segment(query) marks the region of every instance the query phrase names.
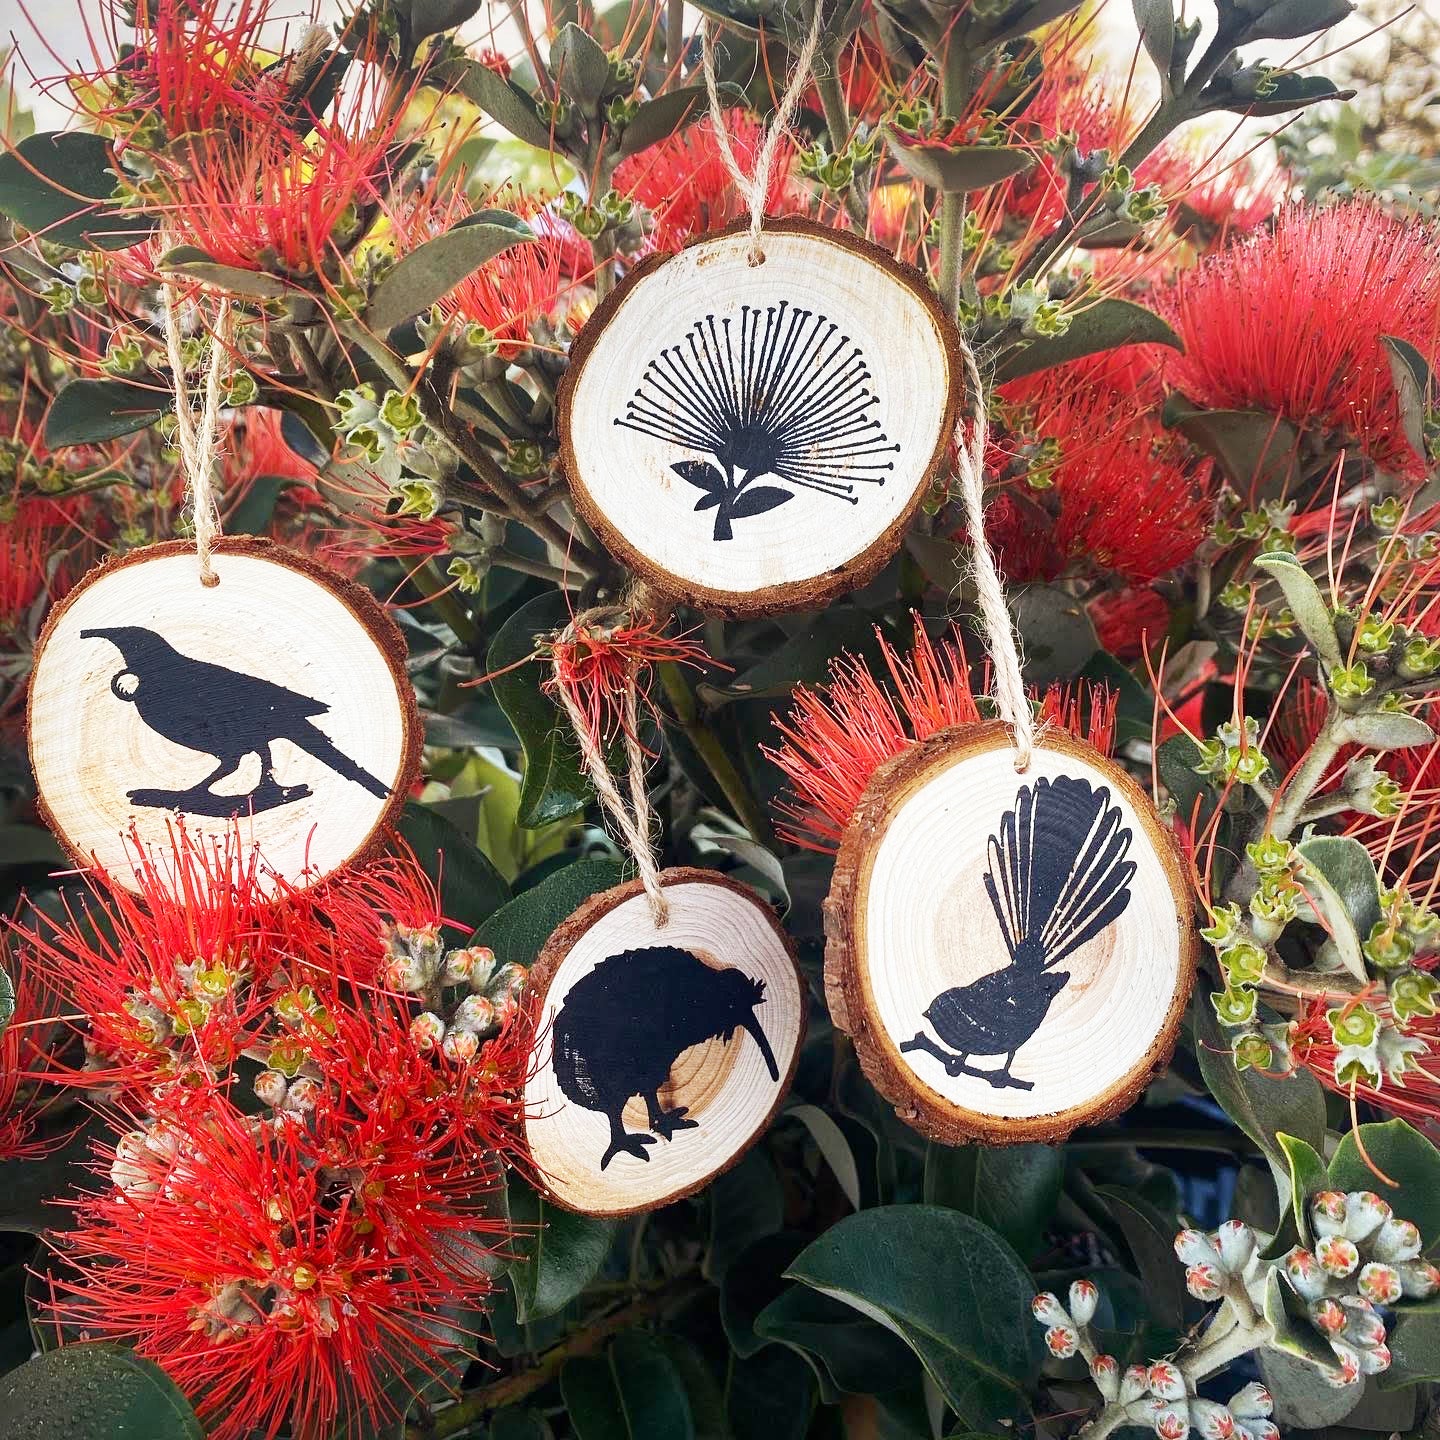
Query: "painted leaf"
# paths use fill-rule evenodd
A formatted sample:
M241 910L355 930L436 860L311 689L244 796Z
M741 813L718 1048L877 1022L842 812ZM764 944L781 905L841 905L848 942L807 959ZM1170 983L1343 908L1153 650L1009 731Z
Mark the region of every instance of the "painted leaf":
M773 486L760 485L747 489L729 506L732 519L752 517L773 510L793 498L793 492Z
M725 484L724 476L718 468L709 462L700 460L687 460L673 463L670 468L687 482L709 493L713 498L708 503L717 503Z

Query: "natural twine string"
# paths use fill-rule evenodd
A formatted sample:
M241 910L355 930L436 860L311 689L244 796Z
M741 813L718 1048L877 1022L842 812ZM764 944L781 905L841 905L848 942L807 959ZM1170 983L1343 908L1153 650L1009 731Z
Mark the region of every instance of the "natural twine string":
M214 479L217 435L225 369L228 356L229 300L221 299L210 346L200 411L195 411L186 377L179 318L179 296L168 280L160 285L167 352L173 376L176 435L187 485L201 581L208 587L220 583L213 564L213 548L221 533L219 508Z
M970 541L973 575L992 668L992 686L997 712L1010 729L1015 744L1015 770L1025 772L1030 765L1035 739L1035 726L1023 678L1020 648L992 550L986 537L983 492L985 456L988 444L988 421L985 393L975 356L962 334L960 348L969 400L969 414L957 430L958 469Z
M793 119L810 72L822 29L823 0L815 0L813 19L789 80L757 154L753 176L747 176L738 163L725 122L715 74L713 21L706 20L702 32L702 64L712 124L723 162L749 207L750 219L748 260L752 266L764 263L760 237L772 173L781 143Z
M623 734L630 800L628 806L608 765L602 742L597 744L581 710L560 677L557 659L554 689L570 722L584 763L601 803L634 860L657 928L663 928L669 919L669 903L665 896L652 840L654 817L647 785L648 757L639 739L638 678L634 668L629 672L624 694L625 712ZM571 621L568 633L577 634L588 626L615 620L617 607L604 606L582 612Z

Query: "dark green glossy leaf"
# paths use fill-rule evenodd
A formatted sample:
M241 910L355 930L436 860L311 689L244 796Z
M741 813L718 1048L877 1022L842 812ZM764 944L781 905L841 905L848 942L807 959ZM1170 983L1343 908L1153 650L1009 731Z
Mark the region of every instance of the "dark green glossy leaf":
M1381 1382L1389 1384L1408 1384L1417 1381L1440 1382L1440 1311L1402 1315L1390 1334L1389 1343L1393 1359L1392 1371Z
M139 212L122 210L108 202L117 184L109 143L101 136L87 131L34 134L0 157L0 210L25 228L55 243L80 248L121 249L137 243L154 229L154 219Z
M1097 1193L1104 1197L1134 1259L1137 1272L1145 1288L1148 1310L1155 1320L1169 1329L1180 1331L1184 1324L1185 1294L1182 1268L1176 1262L1173 1244L1177 1226L1173 1218L1168 1218L1133 1191L1114 1186L1097 1186Z
M1076 675L1100 648L1093 624L1081 603L1060 587L1032 583L1012 593L1011 608L1016 626L1024 643L1025 677L1030 684L1042 687L1055 680L1069 679Z
M6 1434L33 1440L204 1440L204 1433L188 1401L160 1367L115 1344L83 1343L42 1354L0 1379L0 1411Z
M1002 382L1060 365L1084 356L1132 344L1160 344L1179 350L1183 348L1178 337L1168 323L1155 313L1135 303L1117 298L1107 298L1090 303L1073 315L1069 327L1063 335L1034 341L1000 360L996 368L996 381Z
M932 1205L905 1205L868 1210L841 1220L797 1258L789 1272L790 1276L873 1317L879 1316L910 1346L957 1415L978 1428L1027 1416L1026 1388L1039 1369L1038 1334L1028 1311L1034 1286L1023 1264L1004 1240L972 1217Z
M554 1433L542 1414L534 1409L510 1406L495 1413L490 1422L487 1440L550 1440Z
M736 1360L731 1367L726 1392L727 1415L734 1440L801 1440L808 1434L816 1402L816 1386L811 1367L794 1351L784 1346L770 1344L753 1356Z
M1332 1185L1342 1191L1373 1190L1391 1205L1397 1217L1412 1221L1421 1231L1427 1250L1440 1245L1440 1150L1404 1120L1398 1119L1359 1126L1359 1141L1353 1131L1343 1137L1330 1162L1329 1174ZM1368 1155L1374 1169L1365 1160Z
M623 876L620 864L606 860L586 860L567 865L511 899L479 926L472 937L472 943L489 946L501 962L532 965L554 929L591 895L618 884Z
M518 1321L523 1324L559 1312L595 1278L611 1247L617 1226L615 1221L578 1214L555 1207L512 1172L507 1183L510 1216L520 1229L514 1247L517 1257L508 1267L515 1296Z
M1187 826L1191 825L1198 801L1204 804L1204 799L1213 797L1205 777L1193 768L1202 758L1199 746L1188 735L1176 735L1163 742L1157 752L1157 766L1162 785L1175 805L1177 813ZM1202 821L1205 812L1210 806L1206 805L1201 812Z
M626 156L636 154L666 139L706 113L706 94L703 86L686 86L677 88L641 104L636 113L621 135L620 150Z
M1413 345L1398 337L1385 335L1380 338L1387 352L1392 378L1398 398L1402 423L1407 441L1419 456L1425 456L1424 424L1433 385L1433 377L1427 358Z
M486 662L492 691L523 746L524 764L518 823L530 829L583 810L593 791L583 774L578 748L567 720L541 688L545 675L544 662L533 658L539 637L561 630L571 619L566 593L554 589L527 603L506 621L489 648Z
M1298 477L1298 431L1284 419L1256 411L1202 410L1177 392L1170 394L1162 410L1162 423L1181 431L1187 439L1218 460L1227 478L1244 494L1265 498L1286 493Z
M684 1383L662 1346L649 1335L636 1331L620 1335L605 1356L569 1360L560 1373L561 1392L578 1440L694 1440L694 1424Z
M784 1194L774 1164L763 1146L749 1152L741 1161L716 1179L708 1189L710 1205L710 1233L704 1268L705 1274L712 1279L722 1279L739 1255L758 1240L779 1230L784 1216Z
M491 217L497 212L487 212L485 217L471 217L472 223L463 222L424 243L399 260L380 280L366 310L366 321L378 334L385 334L403 322L423 312L481 267L515 245L534 243L534 234L520 218L511 216L511 223L497 223Z
M290 288L281 278L258 270L253 271L217 262L199 247L184 245L170 250L159 259L156 268L163 273L192 279L238 296L250 298L276 298L284 296Z
M1278 1131L1276 1138L1288 1164L1292 1196L1292 1205L1295 1222L1304 1243L1313 1243L1308 1215L1309 1198L1327 1188L1329 1183L1324 1159L1308 1142Z
M224 522L225 533L233 535L264 535L269 530L280 495L292 482L286 478L262 475L250 481L239 501L228 509Z
M852 1148L842 1129L830 1115L818 1106L801 1104L790 1107L785 1113L786 1118L798 1120L805 1126L853 1208L857 1210L862 1206L859 1172Z
M784 1231L764 1236L740 1253L720 1277L720 1316L725 1335L737 1355L745 1359L758 1353L768 1341L755 1333L755 1322L768 1305L790 1287L783 1274L814 1236L797 1231Z
M878 1394L920 1381L921 1370L916 1357L902 1339L846 1303L797 1284L784 1291L762 1311L754 1323L757 1336L787 1344L813 1360L824 1390L854 1394Z
M990 187L1032 167L1036 158L1032 152L1020 148L991 146L955 146L916 144L890 130L886 137L888 146L899 166L924 184L946 193L965 193Z
M682 1382L690 1410L696 1440L730 1440L726 1422L724 1397L715 1374L695 1346L677 1336L660 1334L657 1341Z
M411 846L430 878L439 884L444 915L472 931L510 900L510 886L488 858L452 824L434 810L416 802L407 802L398 828L403 839Z
M433 73L437 83L453 88L522 142L548 152L551 146L550 128L541 118L532 97L492 69L474 60L460 59L441 63Z
M157 421L172 408L172 398L160 384L142 385L130 381L79 379L73 381L58 393L46 417L44 437L48 448L57 449L70 445L99 443L144 429Z
M1061 1149L1037 1143L1000 1147L973 1145L951 1147L931 1143L926 1152L923 1196L925 1203L952 1208L980 1220L1008 1240L1023 1259L1034 1257L1059 1201L1064 1167Z
M92 1117L57 1149L48 1155L26 1160L0 1160L0 1232L26 1232L37 1234L47 1230L67 1229L75 1223L74 1207L57 1203L77 1189L87 1188L92 1177L86 1166L91 1157L92 1141L108 1133L103 1123Z

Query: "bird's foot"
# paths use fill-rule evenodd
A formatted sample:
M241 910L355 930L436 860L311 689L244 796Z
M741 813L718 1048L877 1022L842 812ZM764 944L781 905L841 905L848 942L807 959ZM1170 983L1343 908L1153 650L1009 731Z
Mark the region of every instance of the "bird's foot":
M686 1117L688 1108L683 1106L669 1111L662 1111L650 1119L650 1129L668 1141L676 1130L698 1128L700 1122Z
M964 1073L987 1080L994 1089L1011 1088L1026 1091L1033 1091L1034 1083L1015 1078L1007 1068L999 1071L984 1071L967 1067Z
M272 778L247 794L221 796L200 785L186 790L137 789L127 792L130 803L138 807L163 809L206 818L226 819L238 816L257 815L307 797L312 793L307 785L282 786Z
M643 1161L648 1161L649 1157L646 1148L656 1142L653 1135L627 1133L614 1138L602 1159L600 1167L602 1171L607 1168L611 1160L621 1153L628 1153Z

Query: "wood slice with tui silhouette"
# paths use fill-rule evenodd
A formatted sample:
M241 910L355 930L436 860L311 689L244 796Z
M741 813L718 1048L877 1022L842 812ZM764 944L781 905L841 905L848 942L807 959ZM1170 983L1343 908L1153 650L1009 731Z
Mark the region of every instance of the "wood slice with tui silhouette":
M944 456L962 397L958 334L923 276L861 238L793 217L766 222L763 264L748 263L749 235L743 224L700 238L675 256L656 256L637 267L588 321L573 347L557 410L562 456L576 504L611 553L662 591L715 614L759 615L817 607L869 581L894 553Z
M879 767L846 830L826 906L826 992L833 1020L852 1036L866 1074L908 1124L947 1144L974 1137L993 1143L1064 1139L1075 1127L1114 1115L1134 1101L1172 1051L1192 984L1195 961L1191 901L1175 843L1144 793L1119 766L1064 734L1042 734L1027 772L1017 773L1006 727L990 724L943 731Z
M369 592L309 559L252 538L219 540L213 557L219 584L202 586L193 545L177 541L132 552L91 571L53 613L40 639L29 693L28 741L40 802L58 836L79 862L97 861L125 884L136 843L163 843L176 816L193 835L220 834L238 824L242 841L257 845L265 868L292 884L310 884L364 851L397 810L417 772L420 731L400 632Z
M525 1141L544 1188L563 1207L596 1215L624 1215L665 1205L700 1188L733 1164L766 1127L784 1098L797 1060L804 1027L804 991L789 942L769 905L749 890L711 871L681 868L664 871L662 880L671 915L659 929L639 881L594 895L551 935L530 976L536 1041L525 1098Z

